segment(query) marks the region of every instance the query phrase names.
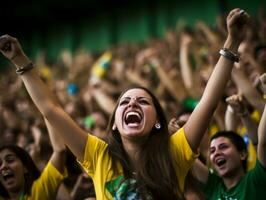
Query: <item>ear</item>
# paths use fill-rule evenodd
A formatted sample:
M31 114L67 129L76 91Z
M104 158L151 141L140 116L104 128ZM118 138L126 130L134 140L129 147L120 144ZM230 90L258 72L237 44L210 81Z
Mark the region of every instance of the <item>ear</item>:
M155 124L156 125L154 125L156 129L160 129L161 127L161 125L159 121L157 119Z
M113 124L112 129L114 132L117 128L116 124Z
M246 160L247 158L247 151L241 151L240 154L240 159L242 160Z

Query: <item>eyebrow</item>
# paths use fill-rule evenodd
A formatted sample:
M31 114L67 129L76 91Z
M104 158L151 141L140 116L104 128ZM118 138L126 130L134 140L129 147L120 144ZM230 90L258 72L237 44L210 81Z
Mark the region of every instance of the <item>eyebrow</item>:
M141 99L145 99L150 100L152 99L148 97L144 97L140 96L141 97L124 97L119 100L122 100L127 99L136 98L137 100Z

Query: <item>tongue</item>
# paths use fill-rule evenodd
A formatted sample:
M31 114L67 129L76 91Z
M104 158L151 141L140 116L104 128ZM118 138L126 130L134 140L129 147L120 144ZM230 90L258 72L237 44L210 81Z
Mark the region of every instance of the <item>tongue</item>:
M138 116L136 115L129 115L126 120L126 123L129 124L139 124L140 122L140 120Z

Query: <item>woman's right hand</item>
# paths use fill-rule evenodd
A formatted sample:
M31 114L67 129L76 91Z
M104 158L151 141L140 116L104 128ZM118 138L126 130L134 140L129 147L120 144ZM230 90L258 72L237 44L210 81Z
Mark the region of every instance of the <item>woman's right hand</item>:
M226 21L227 19L227 23L228 37L237 42L238 44L237 46L241 43L244 38L246 32L245 30L248 23L250 17L249 17L248 13L243 10L236 8L237 9L233 9L228 15Z

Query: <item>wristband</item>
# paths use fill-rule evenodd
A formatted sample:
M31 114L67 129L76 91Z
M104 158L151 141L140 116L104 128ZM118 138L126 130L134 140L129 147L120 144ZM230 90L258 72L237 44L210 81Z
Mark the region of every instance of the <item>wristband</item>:
M235 53L228 49L224 48L222 48L221 50L220 48L219 54L223 56L229 60L235 62L237 62L238 64L239 60L239 55Z
M16 73L19 75L21 75L26 72L31 70L31 68L32 70L34 66L32 62L30 62L30 63L23 67L19 68L16 69Z

